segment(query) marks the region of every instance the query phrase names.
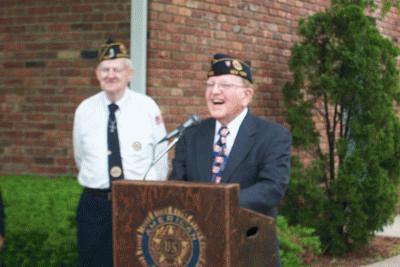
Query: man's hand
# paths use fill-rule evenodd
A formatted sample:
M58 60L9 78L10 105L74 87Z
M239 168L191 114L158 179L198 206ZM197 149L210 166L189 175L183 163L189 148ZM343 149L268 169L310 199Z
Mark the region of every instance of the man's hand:
M1 251L4 245L4 241L5 242L4 238L1 234L0 237L0 249Z

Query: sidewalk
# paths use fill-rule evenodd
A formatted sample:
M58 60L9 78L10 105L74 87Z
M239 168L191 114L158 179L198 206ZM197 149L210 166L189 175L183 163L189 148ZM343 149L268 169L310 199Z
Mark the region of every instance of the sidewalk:
M400 238L400 215L397 215L394 220L393 224L388 226L384 227L383 231L375 233L377 234L375 235L381 236L398 237Z
M393 224L388 226L384 227L383 231L376 233L376 235L380 236L399 237L400 239L400 215L399 215L397 216L396 216L394 221ZM373 264L362 266L363 267L399 267L400 265L400 255L398 255L393 257Z

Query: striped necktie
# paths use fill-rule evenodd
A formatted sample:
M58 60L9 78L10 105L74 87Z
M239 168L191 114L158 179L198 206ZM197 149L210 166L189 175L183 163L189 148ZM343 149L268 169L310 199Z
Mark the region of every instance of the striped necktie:
M226 139L229 133L229 132L226 126L222 126L219 131L219 133L218 131L219 137L218 141L214 144L213 155L212 176L212 181L216 183L220 183L222 178L222 174L227 162L229 152L228 154L226 143Z

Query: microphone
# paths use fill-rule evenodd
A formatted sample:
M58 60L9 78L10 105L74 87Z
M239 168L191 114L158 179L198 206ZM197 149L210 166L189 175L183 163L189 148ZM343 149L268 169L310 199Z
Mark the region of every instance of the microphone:
M146 179L147 175L151 169L165 154L169 152L169 150L175 146L179 139L181 134L183 133L185 129L193 125L197 125L201 122L201 118L199 116L195 115L191 115L187 121L182 124L177 128L171 132L167 134L164 138L160 140L157 144L153 145L153 158L151 163L144 175L142 179L144 182ZM157 145L174 137L176 137L173 141L168 144L167 148L156 156L155 153L155 149Z
M158 144L159 144L172 138L176 136L181 134L187 128L193 125L196 125L200 123L201 122L201 118L199 116L195 115L191 115L188 120L175 129L171 132L167 134L164 138L159 141Z

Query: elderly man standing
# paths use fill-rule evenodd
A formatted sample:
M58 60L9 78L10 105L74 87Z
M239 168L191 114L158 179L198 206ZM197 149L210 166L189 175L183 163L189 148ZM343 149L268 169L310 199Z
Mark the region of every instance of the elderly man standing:
M122 43L110 40L99 49L99 63L95 72L102 91L84 100L78 107L75 113L73 135L74 154L77 167L79 171L78 178L79 183L84 187L77 210L78 245L79 259L79 266L92 266L96 267L113 265L112 252L112 233L111 188L112 181L119 179L142 179L150 166L155 155L165 149L165 145L156 145L166 134L160 111L156 103L149 97L129 90L128 86L133 74L133 68L125 47ZM149 180L166 180L168 166L166 156L151 168L146 177Z
M291 135L287 129L276 123L259 118L252 114L248 107L253 97L253 81L250 66L246 63L240 60L224 54L216 54L212 59L205 90L205 96L209 112L211 117L198 125L187 129L178 143L176 149L171 179L217 183L240 183L240 206L274 217L277 217L277 207L283 196L289 181L291 146Z

